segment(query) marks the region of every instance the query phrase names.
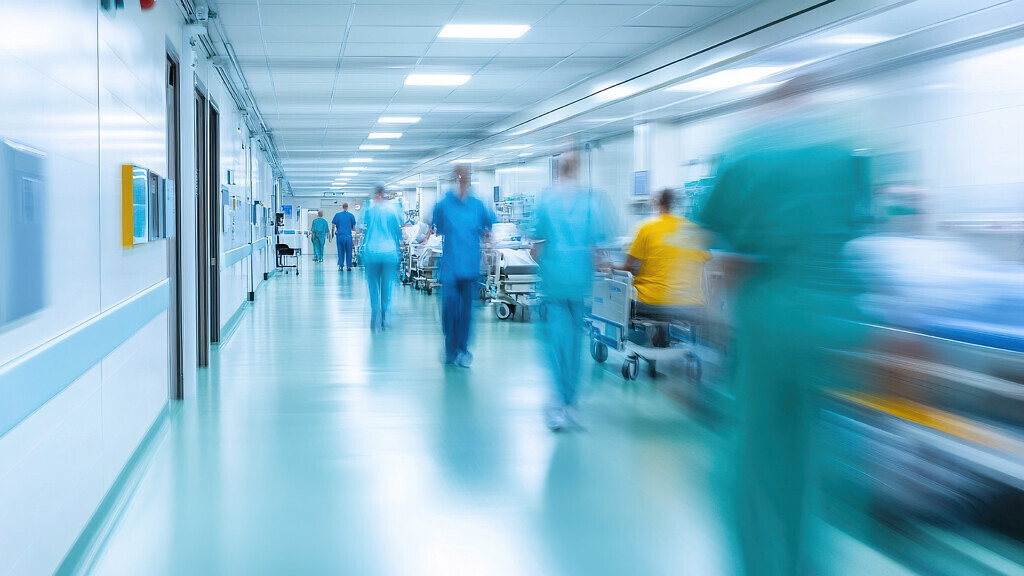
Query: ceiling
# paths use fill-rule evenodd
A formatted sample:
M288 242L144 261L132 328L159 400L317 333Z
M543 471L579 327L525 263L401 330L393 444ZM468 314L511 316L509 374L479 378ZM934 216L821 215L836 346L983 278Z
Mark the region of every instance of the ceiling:
M390 182L416 165L486 136L492 126L538 103L674 41L755 2L747 0L459 0L304 0L221 0L211 7L218 17L280 153L281 166L293 195L321 195L329 190L351 158L373 158L356 164L363 169L333 189L357 193L378 182ZM516 40L473 40L437 38L443 26L447 24L526 24L532 28ZM406 77L413 72L472 75L468 83L457 87L405 86ZM377 120L383 115L421 117L413 125L383 125ZM400 140L367 140L369 133L378 131L402 132ZM360 151L360 144L389 144L388 151Z

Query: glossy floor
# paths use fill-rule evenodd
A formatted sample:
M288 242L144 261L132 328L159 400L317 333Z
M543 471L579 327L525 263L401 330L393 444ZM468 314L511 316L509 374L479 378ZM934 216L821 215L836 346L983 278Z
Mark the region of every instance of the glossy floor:
M715 496L710 433L690 420L685 409L645 383L625 389L614 365L605 370L586 359L585 433L551 434L543 426L542 409L550 393L532 324L497 321L488 308L478 308L472 369L445 367L440 364L439 298L396 286L392 327L371 338L362 272L338 273L333 266L307 263L301 276L278 276L269 282L228 342L217 353L196 398L175 409L124 512L90 567L92 574L199 575L205 574L498 575L710 575L731 573ZM858 573L891 573L874 566Z

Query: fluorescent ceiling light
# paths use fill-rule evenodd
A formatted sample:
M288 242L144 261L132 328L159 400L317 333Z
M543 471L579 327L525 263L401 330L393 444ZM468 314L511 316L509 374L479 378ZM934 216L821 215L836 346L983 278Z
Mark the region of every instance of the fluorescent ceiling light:
M343 169L343 172L347 172L345 173L356 171L354 172L362 171L367 169L367 167L363 166L351 166Z
M390 145L382 144L363 144L358 148L361 150L379 150L383 151L388 149L389 151Z
M518 145L512 145L504 146L500 149L507 150L519 150L524 149L530 147L530 145L526 144L522 144Z
M358 172L346 172L345 175L349 177L354 177L358 175Z
M604 85L597 88L594 95L598 100L604 102L616 100L628 97L638 92L640 88L635 86L631 86L623 84L617 85Z
M349 159L350 164L351 163L369 163L373 161L373 159L372 158L360 157L354 157Z
M743 68L724 70L667 88L671 91L698 92L708 92L727 89L759 81L790 68L789 66L756 66Z
M368 136L369 139L398 139L402 137L402 132L371 132Z
M438 37L443 38L476 39L518 39L531 28L527 25L501 25L479 24L449 24L444 26Z
M869 45L884 42L892 39L895 37L886 35L862 33L843 33L833 36L822 38L823 42L831 44L848 45Z
M533 155L533 153L531 152L524 152L526 153L521 153L517 156L522 157L528 157Z
M412 116L381 116L378 120L379 123L390 124L413 124L418 123L421 119L420 117Z
M462 158L451 161L452 164L467 164L479 162L483 159L481 158Z
M410 74L405 81L405 85L430 86L459 86L468 82L471 76L467 75L453 74Z

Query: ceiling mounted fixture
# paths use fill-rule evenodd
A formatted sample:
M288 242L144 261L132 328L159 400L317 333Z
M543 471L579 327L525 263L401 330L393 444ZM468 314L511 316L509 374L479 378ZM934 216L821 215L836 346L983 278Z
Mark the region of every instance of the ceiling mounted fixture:
M470 75L450 74L410 74L405 81L405 85L416 86L460 86L468 82L471 77Z
M501 149L506 150L519 150L527 148L528 148L532 145L524 144L521 144L517 145L510 145L501 147Z
M420 117L412 116L381 116L378 120L379 123L386 124L413 124L418 123L421 119Z
M504 25L482 24L449 24L444 26L437 38L474 39L518 39L530 29L530 25Z
M368 135L368 139L398 139L402 137L402 132L372 132Z
M349 159L350 164L351 163L370 163L374 160L372 158L360 157L354 157Z
M517 156L522 157L528 157L533 155L533 153L531 152L523 152L525 153L521 153Z
M703 77L690 80L668 88L669 91L693 92L709 92L727 89L759 81L778 73L793 68L789 66L754 66L750 67L719 71Z
M470 164L480 162L484 158L462 158L451 161L451 164Z
M361 150L368 150L385 151L390 149L390 145L382 144L363 144L358 148Z

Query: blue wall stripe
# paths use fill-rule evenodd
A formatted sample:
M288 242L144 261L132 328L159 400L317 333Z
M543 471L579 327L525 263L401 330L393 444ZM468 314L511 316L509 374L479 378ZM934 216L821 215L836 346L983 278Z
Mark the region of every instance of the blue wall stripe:
M169 300L169 283L164 281L20 357L0 367L0 438L97 364L167 308Z

